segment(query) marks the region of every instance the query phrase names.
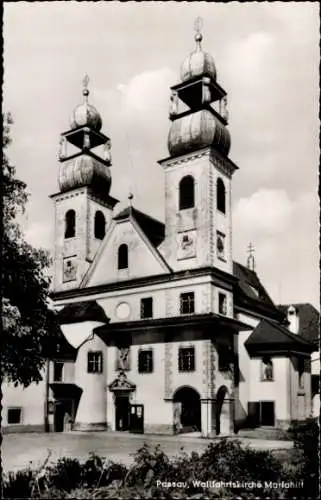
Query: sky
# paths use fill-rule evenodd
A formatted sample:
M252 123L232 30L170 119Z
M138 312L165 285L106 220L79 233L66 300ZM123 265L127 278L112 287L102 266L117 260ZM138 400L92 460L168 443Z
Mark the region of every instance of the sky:
M3 109L12 113L14 120L9 156L17 171L17 176L27 183L30 199L26 213L21 220L27 241L35 246L49 249L53 247L54 211L50 195L57 192L59 135L69 129L69 118L74 108L81 102L82 81L85 74L89 74L90 102L99 110L103 121L102 132L111 138L113 163L111 196L126 201L129 191L133 193L136 207L164 221L164 174L157 161L168 156L167 148L169 96L169 87L179 82L179 69L183 60L195 48L193 23L198 15L204 20L202 48L214 56L220 85L228 92L229 125L232 141L230 157L239 167L232 180L233 258L246 265L248 243L254 243L257 273L275 303L310 302L319 309L320 276L318 243L319 231L318 167L319 161L319 76L319 8L317 2L190 2L112 2L4 2L4 68Z

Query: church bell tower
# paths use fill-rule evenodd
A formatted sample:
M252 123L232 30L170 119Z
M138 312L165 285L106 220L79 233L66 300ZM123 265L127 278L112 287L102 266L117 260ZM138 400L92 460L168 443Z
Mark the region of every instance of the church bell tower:
M102 125L102 119L95 107L88 102L89 91L88 86L89 80L87 76L83 79L83 102L74 109L70 122L70 130L61 134L60 143L58 181L60 192L52 196L55 208L54 263L54 291L60 291L80 287L82 279L103 240L112 216L112 209L118 201L110 196L111 178L110 168L111 162L110 139L100 132Z
M182 63L180 74L180 82L171 88L169 119L172 121L168 137L169 157L159 162L165 170L165 240L162 247L164 256L174 270L179 270L204 267L215 267L232 275L231 186L232 176L237 167L228 157L230 146L230 134L228 130L227 94L217 81L216 67L212 56L202 50L201 18L197 18L195 25L195 36L196 48Z

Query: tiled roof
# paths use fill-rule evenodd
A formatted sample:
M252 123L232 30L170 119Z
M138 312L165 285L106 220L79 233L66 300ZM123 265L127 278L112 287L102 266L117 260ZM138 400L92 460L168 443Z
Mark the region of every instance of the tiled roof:
M133 207L127 207L115 216L114 215L114 220L121 220L129 217L130 215L134 217L136 221L144 233L155 247L159 246L162 241L163 241L165 233L165 227L163 223L138 210Z
M249 350L253 352L256 350L269 350L272 348L276 350L296 350L306 352L313 352L313 345L299 336L290 332L286 327L268 320L262 320L253 331L245 343L245 345Z
M266 315L275 319L282 320L283 315L280 311L274 304L255 272L236 262L233 262L233 275L238 278L238 284L236 285L234 301L235 305L244 307L250 310L254 310L260 314Z
M66 305L63 309L58 312L58 320L61 325L66 324L77 323L87 321L92 321L104 323L108 323L109 319L106 315L103 308L96 303L95 299L90 301L85 301L73 303Z
M279 310L287 317L287 311L290 306L293 306L296 310L299 317L299 328L298 335L304 339L313 343L317 343L320 333L320 314L315 307L308 303L300 303L296 304L283 304L278 306Z

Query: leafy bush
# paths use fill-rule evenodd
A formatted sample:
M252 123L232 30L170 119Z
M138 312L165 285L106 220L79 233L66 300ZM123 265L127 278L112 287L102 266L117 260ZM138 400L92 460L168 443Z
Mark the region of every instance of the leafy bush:
M32 485L34 478L34 472L30 468L26 468L16 472L10 472L4 475L2 480L3 496L5 498L16 499L25 498L29 498L31 493Z
M87 460L81 465L78 460L68 458L60 459L55 465L48 468L47 479L49 490L41 490L42 498L73 498L77 499L116 498L161 498L166 499L179 498L240 499L269 498L317 498L317 462L314 455L307 459L306 454L316 449L315 427L308 426L293 429L297 448L289 453L284 451L280 459L269 451L259 451L242 446L240 442L223 439L212 442L203 453L186 454L182 449L179 455L170 459L158 445L153 447L145 444L136 453L131 467L126 467L91 453ZM29 498L32 487L35 483L34 474L28 469L15 474L11 473L5 478L3 491L6 498ZM297 481L309 474L304 488L293 489L265 487L265 482ZM228 484L212 486L205 481L220 481ZM160 482L181 483L163 486ZM34 489L33 496L40 494L39 490ZM252 486L242 484L252 482ZM238 482L238 488L232 483ZM261 482L261 487L256 486Z
M50 486L62 491L69 492L74 489L81 485L82 481L82 467L83 467L77 459L69 458L60 458L54 466L50 467L48 471L48 482Z
M292 479L295 481L303 481L303 488L296 490L292 490L293 495L303 498L318 498L319 488L319 461L318 457L320 433L320 429L316 419L309 418L303 422L298 422L292 425L289 431L292 436L294 443L294 448L299 451L296 458L293 462L296 469Z

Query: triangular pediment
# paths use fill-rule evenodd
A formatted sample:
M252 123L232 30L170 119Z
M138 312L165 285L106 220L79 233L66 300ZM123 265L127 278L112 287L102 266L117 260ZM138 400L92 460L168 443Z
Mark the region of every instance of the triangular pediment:
M109 229L99 250L81 285L82 288L115 282L162 274L169 273L170 269L159 252L142 230L134 218L128 217L127 219L114 221ZM121 244L127 245L128 249L128 268L119 270L118 267L118 250Z
M133 391L136 389L136 385L134 384L129 380L127 378L126 374L122 371L114 380L110 385L109 383L109 390L112 392L124 392Z

